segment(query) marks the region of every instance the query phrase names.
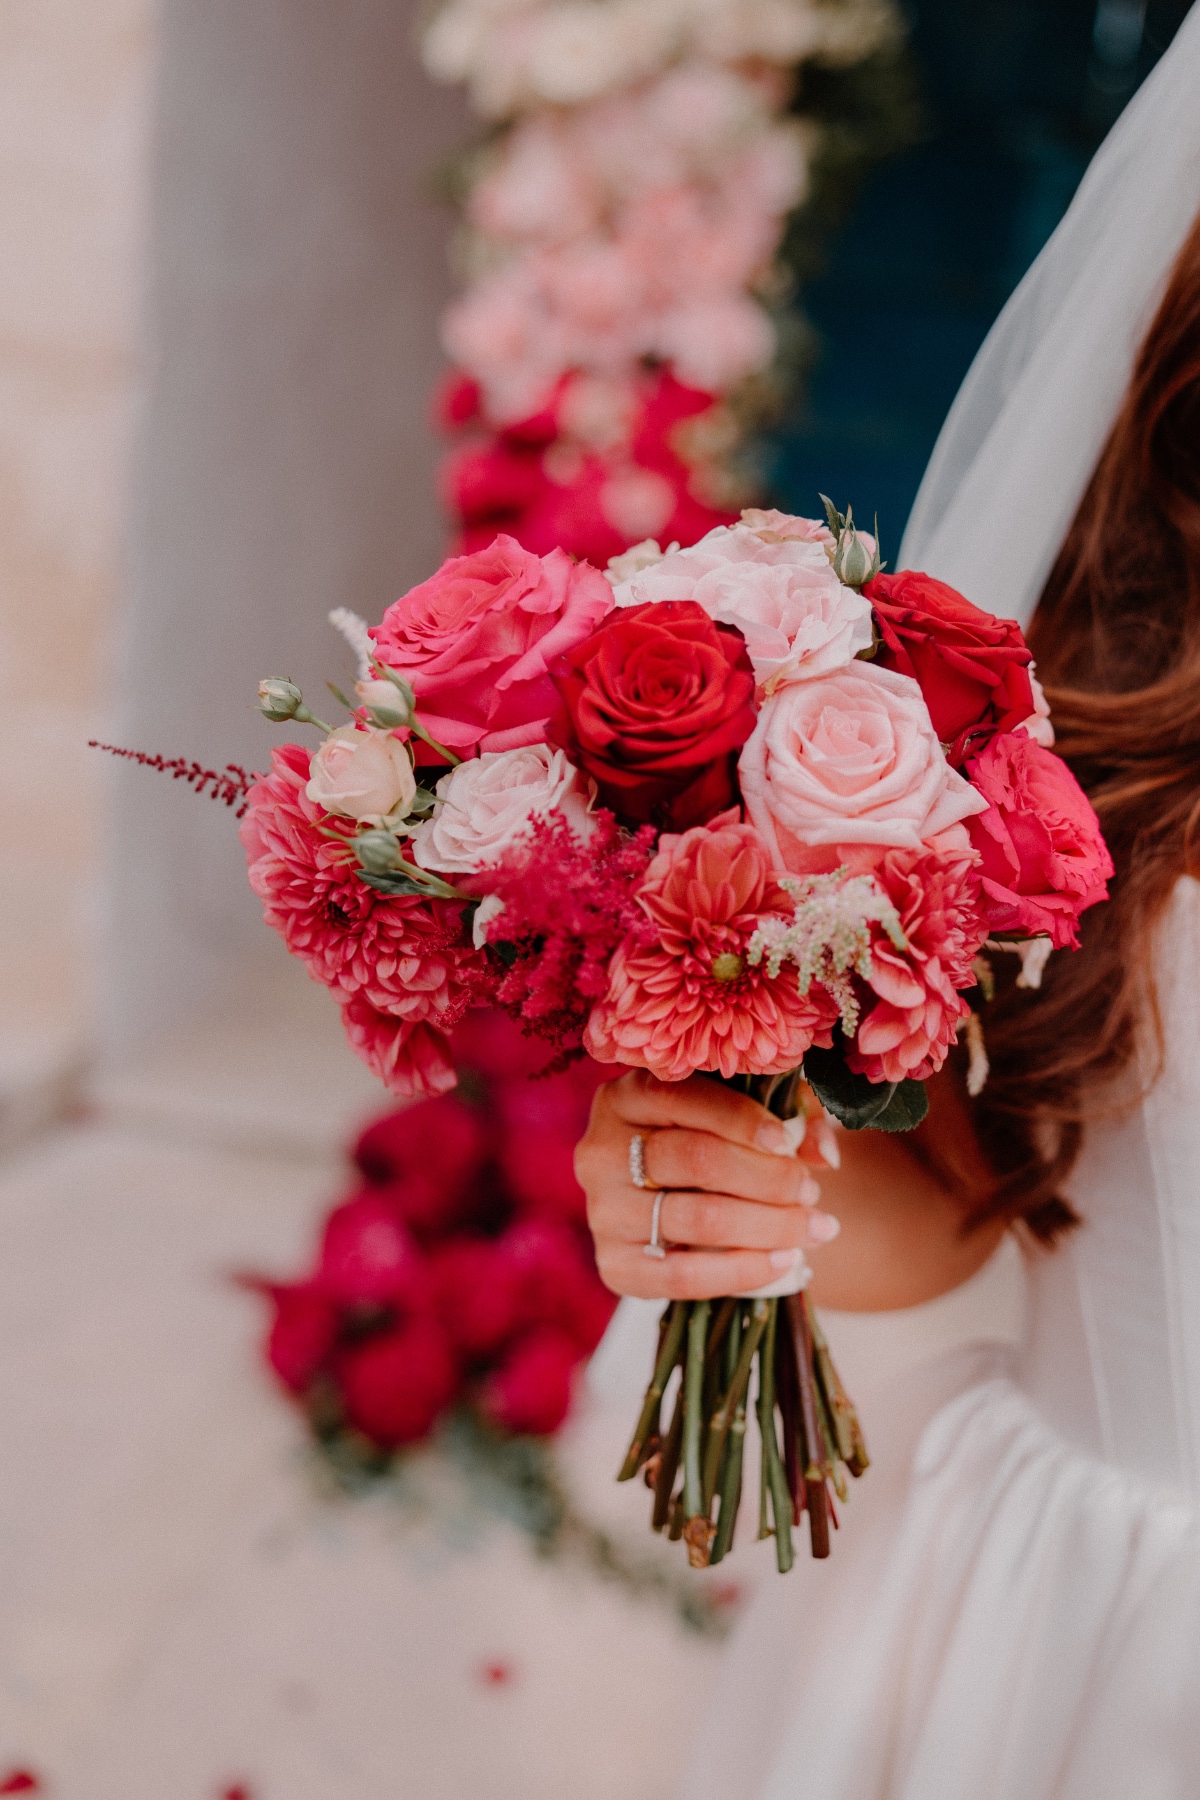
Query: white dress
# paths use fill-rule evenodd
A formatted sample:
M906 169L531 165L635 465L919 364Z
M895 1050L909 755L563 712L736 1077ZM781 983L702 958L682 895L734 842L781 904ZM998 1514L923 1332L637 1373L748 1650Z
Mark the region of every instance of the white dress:
M791 1575L766 1578L736 1632L683 1792L687 1800L1180 1800L1200 1793L1200 884L1180 882L1159 948L1160 987L1169 1052L1166 1073L1136 1116L1090 1132L1071 1190L1086 1222L1057 1253L1022 1256L1013 1238L961 1289L901 1313L822 1315L833 1351L862 1416L873 1465L854 1489L828 1562L799 1559Z

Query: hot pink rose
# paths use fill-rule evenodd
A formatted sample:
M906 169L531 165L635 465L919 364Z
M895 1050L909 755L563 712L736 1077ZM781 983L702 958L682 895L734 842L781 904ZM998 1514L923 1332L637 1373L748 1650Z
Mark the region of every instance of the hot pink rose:
M548 1435L558 1430L570 1408L573 1373L580 1359L576 1343L563 1331L551 1326L536 1326L511 1347L485 1386L481 1401L484 1412L508 1432Z
M587 637L614 606L611 588L600 573L586 564L577 565L560 549L539 558L503 534L484 550L448 560L434 576L396 601L373 632L379 659L408 678L419 700L422 720L435 738L460 751L500 751L543 741L557 698L547 672L549 663Z
M1050 936L1055 947L1078 945L1078 917L1089 907L1105 899L1113 867L1095 812L1064 761L1020 730L996 735L979 756L967 764L967 773L989 808L970 822L971 841L982 858L981 873L989 924L992 932Z
M741 751L738 773L747 815L759 832L776 866L803 873L832 868L844 860L868 868L889 848L919 849L986 805L970 784L948 766L915 680L857 660L825 676L783 687L764 704L754 733Z
M649 1068L660 1080L679 1081L702 1069L726 1075L779 1073L795 1068L814 1042L829 1046L837 1007L817 984L803 997L793 970L770 978L765 961L751 967L747 948L764 915L790 914L793 903L778 885L764 843L749 825L725 824L664 836L638 896L653 930L642 940L631 935L615 952L607 994L592 1011L583 1043L596 1060Z
M336 1371L348 1424L382 1447L388 1448L425 1438L442 1412L454 1401L459 1385L459 1374L447 1337L439 1321L430 1313L412 1317L394 1329L345 1347L338 1353Z
M967 1010L960 991L975 984L971 964L988 932L979 881L970 852L952 856L928 852L891 851L871 872L897 909L909 948L899 952L880 926L873 930L869 987L878 998L863 1016L847 1060L851 1068L878 1082L925 1078L942 1066Z

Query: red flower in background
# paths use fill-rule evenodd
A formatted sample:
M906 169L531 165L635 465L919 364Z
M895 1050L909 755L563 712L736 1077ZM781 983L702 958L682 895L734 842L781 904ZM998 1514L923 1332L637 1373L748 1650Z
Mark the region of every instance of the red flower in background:
M681 383L668 369L645 374L620 417L598 430L596 419L582 418L580 378L564 376L548 405L531 417L500 429L491 428L480 411L480 388L467 376L451 375L437 405L437 423L463 440L448 453L440 475L443 501L460 522L462 550L480 550L503 531L538 555L559 547L601 569L615 555L648 536L691 545L715 526L732 523L737 515L710 498L722 477L704 446L720 444L730 433L714 396Z
M432 1314L419 1314L392 1329L341 1348L334 1357L333 1372L339 1388L347 1423L382 1448L389 1449L426 1438L441 1413L454 1401L459 1389L459 1370L443 1326Z
M882 641L876 659L880 665L917 679L939 740L952 746L951 762L961 761L963 735L982 725L993 731L1010 731L1033 715L1035 708L1030 676L1031 657L1018 623L985 613L947 585L921 572L904 571L879 575L862 590L873 606Z
M755 679L742 634L732 627L714 624L701 606L691 601L665 601L626 608L559 660L553 672L562 702L550 725L550 739L597 782L601 802L626 821L655 823L681 829L704 823L736 800L734 756L756 727Z
M294 1283L247 1282L271 1298L276 1312L264 1350L282 1385L306 1403L317 1403L323 1430L336 1407L344 1424L387 1451L425 1438L448 1408L466 1399L504 1430L543 1433L557 1429L569 1404L573 1370L598 1344L616 1303L596 1272L570 1155L603 1072L589 1063L545 1082L528 1076L546 1056L501 1015L473 1018L461 1042L463 1093L429 1100L377 1120L362 1133L354 1154L366 1185L328 1214L312 1275Z

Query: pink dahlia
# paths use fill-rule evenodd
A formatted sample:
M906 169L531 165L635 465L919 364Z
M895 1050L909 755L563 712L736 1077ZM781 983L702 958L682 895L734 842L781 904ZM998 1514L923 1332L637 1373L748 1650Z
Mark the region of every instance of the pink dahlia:
M377 1010L360 994L342 1007L342 1023L352 1047L365 1064L391 1092L404 1099L423 1099L450 1092L457 1080L448 1037L429 1021L399 1018Z
M592 1011L584 1046L596 1060L646 1067L662 1080L680 1080L701 1069L726 1075L782 1073L797 1067L813 1042L829 1047L837 1009L825 990L814 984L802 997L794 971L770 977L764 961L751 967L747 954L751 938L767 916L791 913L791 903L774 876L765 847L752 826L718 823L663 837L637 897L653 931L628 936L614 954L607 994Z
M240 835L248 856L250 885L263 902L264 916L314 978L332 989L342 1004L359 999L382 1014L411 1022L432 1021L445 1031L456 1025L469 1003L470 982L483 966L464 936L461 907L452 902L380 895L361 881L345 844L324 833L342 827L305 794L311 755L302 745L286 744L273 752L271 772L252 787Z
M872 873L895 907L909 948L899 952L881 927L874 929L868 987L878 998L863 1017L847 1059L852 1068L878 1083L925 1078L941 1067L956 1036L959 1021L968 1011L959 991L974 985L972 962L988 933L975 858L969 853L950 855L934 852L889 851Z

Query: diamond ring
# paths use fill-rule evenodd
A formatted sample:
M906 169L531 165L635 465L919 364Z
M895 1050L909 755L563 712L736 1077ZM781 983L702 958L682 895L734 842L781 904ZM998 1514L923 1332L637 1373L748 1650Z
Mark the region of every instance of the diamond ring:
M640 1134L635 1133L630 1140L628 1156L630 1181L636 1188L643 1189L651 1185L647 1178L645 1163L645 1138Z
M666 1190L659 1190L655 1195L652 1208L649 1240L643 1247L644 1254L652 1258L662 1260L666 1258L667 1252L659 1237L661 1210Z

